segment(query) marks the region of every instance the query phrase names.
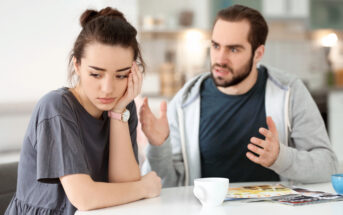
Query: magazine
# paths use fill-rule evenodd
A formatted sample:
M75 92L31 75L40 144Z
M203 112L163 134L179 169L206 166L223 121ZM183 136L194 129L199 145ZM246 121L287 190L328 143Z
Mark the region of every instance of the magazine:
M281 196L292 196L297 195L299 194L295 191L281 184L276 184L278 185L261 185L245 186L234 188L229 188L228 192L224 201L231 201L240 200L255 201L268 200L280 197Z
M328 193L320 191L314 191L301 188L293 188L294 191L298 192L298 195L281 197L272 201L275 201L284 204L296 206L300 205L304 205L317 203L321 203L335 201L342 201L343 199L343 195Z

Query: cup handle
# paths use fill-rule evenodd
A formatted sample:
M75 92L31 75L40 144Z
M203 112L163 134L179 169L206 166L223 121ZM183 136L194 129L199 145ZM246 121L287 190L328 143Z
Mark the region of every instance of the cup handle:
M202 202L206 202L206 191L201 185L197 185L199 186L194 187L193 192L196 197Z

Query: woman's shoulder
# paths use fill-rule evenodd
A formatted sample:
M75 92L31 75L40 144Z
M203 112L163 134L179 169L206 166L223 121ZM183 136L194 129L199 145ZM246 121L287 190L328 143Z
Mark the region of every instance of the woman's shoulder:
M39 103L54 102L60 102L65 96L68 92L69 91L68 88L64 87L62 88L58 88L60 89L53 90L45 94L39 101Z
M75 102L72 97L71 93L68 88L64 87L65 88L60 88L56 90L51 91L43 96L38 102L35 108L34 112L40 116L39 122L40 121L56 117L57 116L64 117L69 120L73 119L74 117Z

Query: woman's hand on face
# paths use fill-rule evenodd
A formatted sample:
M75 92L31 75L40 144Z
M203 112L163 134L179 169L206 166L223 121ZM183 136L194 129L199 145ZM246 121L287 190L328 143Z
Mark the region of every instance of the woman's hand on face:
M136 62L133 62L133 64L131 68L131 71L128 78L128 83L126 91L122 97L119 100L114 107L112 111L119 113L123 113L125 109L128 104L136 97L140 94L142 85L143 74L139 70Z

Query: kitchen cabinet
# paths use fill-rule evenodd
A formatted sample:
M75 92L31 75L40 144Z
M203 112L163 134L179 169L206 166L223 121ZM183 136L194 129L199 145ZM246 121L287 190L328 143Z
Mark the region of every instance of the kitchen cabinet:
M238 4L244 5L255 9L259 11L263 14L266 19L305 19L309 18L310 0L217 0L212 3L211 17L213 21L217 12L221 9L227 7L231 5Z
M311 1L310 10L310 25L312 29L318 29L325 28L336 29L341 30L343 25L343 1L341 0L313 0Z
M210 8L209 6L210 12L210 19L211 19L210 23L213 23L215 19L217 12L222 9L230 6L236 4L238 4L253 8L259 11L261 11L262 7L262 0L214 0L216 1L211 1Z
M268 18L283 18L281 19L288 18L305 18L305 19L309 17L309 4L310 4L309 0L263 0L262 3L262 11L265 17Z

